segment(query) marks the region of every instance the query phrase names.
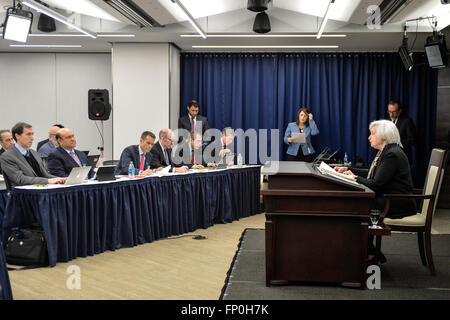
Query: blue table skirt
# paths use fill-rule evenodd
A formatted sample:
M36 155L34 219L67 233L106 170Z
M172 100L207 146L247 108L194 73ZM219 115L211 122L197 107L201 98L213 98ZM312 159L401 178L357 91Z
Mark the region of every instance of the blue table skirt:
M54 266L57 262L66 262L77 257L83 257L125 247L130 247L175 235L194 231L199 228L207 228L216 223L225 223L255 214L260 212L260 166L196 174L167 176L159 178L153 177L144 179L103 184L82 185L68 188L35 190L13 189L6 210L4 221L4 234L10 234L10 228L16 226L25 227L34 222L41 224L46 234L50 266Z
M9 277L6 265L6 262L2 245L0 245L0 300L12 300L12 293L10 284ZM0 240L1 242L2 227L1 229L5 209L8 198L5 190L0 190Z

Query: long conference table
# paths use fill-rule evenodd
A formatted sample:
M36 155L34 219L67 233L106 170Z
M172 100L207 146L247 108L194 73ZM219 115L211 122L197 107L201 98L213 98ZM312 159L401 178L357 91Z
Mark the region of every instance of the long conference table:
M3 249L2 240L2 223L7 201L8 200L5 183L3 178L0 174L0 300L12 300L12 292L10 284L9 277L6 265L6 261Z
M149 177L134 179L123 178L110 182L91 182L73 186L29 186L13 188L6 209L3 225L3 240L13 227L25 227L36 222L43 227L47 242L50 266L54 266L58 262L66 262L79 257L85 257L104 252L151 242L160 239L193 231L200 228L206 229L216 223L226 223L261 212L260 197L260 166L234 167L225 169L203 170L182 174L153 175Z

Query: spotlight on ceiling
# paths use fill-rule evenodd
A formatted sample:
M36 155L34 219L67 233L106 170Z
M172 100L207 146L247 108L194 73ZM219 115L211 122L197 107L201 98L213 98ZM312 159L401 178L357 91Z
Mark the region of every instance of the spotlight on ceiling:
M271 31L271 27L270 22L268 15L264 12L261 12L257 14L255 18L253 27L253 31L257 33L267 33Z
M402 44L398 50L401 59L404 66L407 71L411 71L414 65L414 63L412 57L412 52L409 52L408 47L408 39L406 35L406 33L403 38L403 40Z
M257 12L261 12L267 10L268 8L268 6L269 0L248 0L247 9L251 11Z
M427 38L425 46L424 46L430 67L435 68L443 68L447 66L448 62L448 56L446 43L444 35L435 31L434 31L432 35Z
M33 14L29 11L22 10L20 4L16 7L11 7L7 8L5 21L3 25L3 38L6 40L11 40L21 42L26 42L28 35L30 31L33 18Z

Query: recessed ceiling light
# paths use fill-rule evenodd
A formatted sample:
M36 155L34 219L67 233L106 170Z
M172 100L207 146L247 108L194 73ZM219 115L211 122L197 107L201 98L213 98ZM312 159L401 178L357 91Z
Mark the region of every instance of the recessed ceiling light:
M37 45L29 45L31 44L25 45L21 45L11 44L8 46L12 47L31 48L79 48L83 46L81 45L41 45L43 44Z
M315 38L317 34L207 34L207 37L212 38L216 37L219 38L231 38L248 37L252 37L256 38L260 37L285 38ZM325 35L320 36L322 37L346 37L346 35L344 34L329 34ZM195 38L201 37L200 35L196 34L181 34L180 37L197 37Z
M303 48L339 48L339 46L337 45L321 45L323 46L317 45L252 45L199 45L193 45L192 48L240 48L238 49L247 48L251 49L270 48L286 48L290 49Z
M39 33L35 34L29 34L29 36L34 37L89 37L88 35L82 34L50 34ZM135 37L135 35L133 34L98 34L95 36L100 37Z

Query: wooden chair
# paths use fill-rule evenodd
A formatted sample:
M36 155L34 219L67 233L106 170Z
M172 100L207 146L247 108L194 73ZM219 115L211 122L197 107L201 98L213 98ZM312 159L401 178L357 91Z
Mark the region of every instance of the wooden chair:
M413 194L385 194L386 200L386 206L380 217L384 217L383 223L391 228L392 231L416 232L418 236L418 243L421 260L423 265L428 265L431 275L435 275L435 268L433 262L431 246L431 231L432 219L436 206L441 185L443 180L445 164L448 150L436 149L432 150L425 182L423 189L415 189ZM389 209L390 199L398 199L405 198L421 200L421 209L416 215L408 216L401 219L392 219L385 217ZM381 248L381 236L377 236L377 249ZM422 236L425 232L425 238Z

